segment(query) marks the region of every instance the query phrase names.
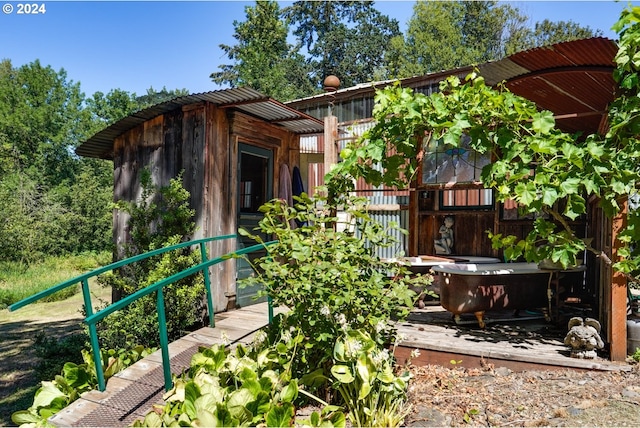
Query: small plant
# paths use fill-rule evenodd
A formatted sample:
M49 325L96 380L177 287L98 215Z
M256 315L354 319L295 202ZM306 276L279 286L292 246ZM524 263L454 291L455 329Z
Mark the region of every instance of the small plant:
M478 409L472 408L465 412L465 413L463 417L463 421L468 424L471 423L474 417L475 416L479 414L480 412Z
M640 348L636 348L635 352L631 355L631 357L634 361L639 362L640 362Z
M96 368L89 350L81 350L83 362L79 364L72 362L65 363L60 375L55 376L54 381L43 381L41 387L36 391L32 406L28 409L12 413L11 420L18 425L41 426L49 426L47 419L78 399L83 393L96 388L97 384ZM146 349L140 346L130 350L114 350L102 351L103 372L106 380L135 362L153 352L153 349Z
M335 345L333 355L336 364L331 367L331 374L336 381L333 386L338 391L348 410L349 418L356 427L396 427L401 425L410 409L407 403L407 388L410 377L410 372L406 371L400 376L394 375L394 361L388 350L381 348L365 331L348 331Z
M193 356L188 373L176 379L173 388L164 397L166 404L148 413L142 421L136 421L133 426L235 426L256 426L285 427L294 426L296 409L295 403L300 391L297 379L292 379L289 372L280 365L276 347L246 348L239 344L233 352L217 344L209 348L202 348ZM345 418L337 406L325 406L320 413L314 412L308 421L310 426L345 427Z

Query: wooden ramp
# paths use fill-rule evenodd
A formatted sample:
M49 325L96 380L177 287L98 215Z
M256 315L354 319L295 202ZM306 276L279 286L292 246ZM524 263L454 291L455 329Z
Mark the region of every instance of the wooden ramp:
M141 419L151 410L153 405L163 403L162 397L165 392L161 352L160 350L139 361L108 380L105 392L91 391L84 394L69 406L53 416L49 420L54 426L75 427L127 427L136 420ZM227 343L232 346L238 343L247 344L251 342L256 331L268 324L268 303L263 303L215 315L215 328L205 327L169 344L170 365L172 374L180 374L190 366L191 357L198 351L199 347Z
M410 361L415 365L438 364L451 367L451 360L457 365L471 367L491 364L496 367L507 367L514 370L537 369L623 370L629 370L630 366L602 359L592 360L581 360L569 357L568 349L561 343L566 330L526 316L516 319L506 317L502 314L487 314L487 329L480 329L474 319L468 319L461 325L456 324L448 313L438 305L413 311L407 322L398 325L399 332L404 338L394 351L401 365L415 348L420 350L420 355ZM151 410L153 404L163 404L164 382L160 350L109 379L105 392L91 391L48 420L56 426L75 427L124 427L143 417ZM215 343L224 343L226 337L230 346L238 343L249 344L256 331L268 323L266 302L216 315L216 327L200 329L170 344L171 372L178 375L190 366L191 356L202 346L210 346Z

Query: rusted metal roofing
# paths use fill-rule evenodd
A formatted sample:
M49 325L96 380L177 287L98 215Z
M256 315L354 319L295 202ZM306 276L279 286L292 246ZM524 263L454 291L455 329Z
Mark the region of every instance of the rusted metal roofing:
M613 77L613 71L615 67L614 58L618 48L614 41L604 38L589 38L519 52L499 61L487 63L479 66L480 72L488 84L495 85L503 80L510 91L534 102L542 109L553 111L559 128L566 132L581 132L585 135L598 132L601 124L606 118L608 105L614 99L616 87Z
M114 139L129 130L155 117L187 105L203 102L209 102L220 108L227 108L237 110L282 127L297 134L302 134L323 132L323 121L298 111L251 88L233 88L183 96L152 106L134 113L118 121L97 133L79 146L75 151L80 156L100 158L110 158Z
M487 63L477 66L488 85L495 85L503 81L510 91L536 103L540 109L548 110L554 113L559 128L567 133L581 132L585 135L598 132L601 124L605 120L608 104L613 100L616 86L613 78L614 58L618 48L616 43L609 39L598 37L561 43L519 52L501 60ZM401 79L401 86L419 89L435 85L449 75L464 76L474 69L469 66L441 72ZM333 95L335 102L345 101L368 90L372 97L375 89L388 85L392 81L382 81L337 90ZM322 102L328 103L331 95L321 94L315 96L292 101L286 104L301 110Z

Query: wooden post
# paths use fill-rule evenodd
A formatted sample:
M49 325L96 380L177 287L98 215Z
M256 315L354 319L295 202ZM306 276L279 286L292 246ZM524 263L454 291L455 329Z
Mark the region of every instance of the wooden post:
M626 323L627 319L627 281L625 276L621 273L611 269L611 280L610 301L605 303L610 304L608 325L609 329L610 357L612 361L624 361L627 355L627 327ZM627 222L628 200L626 199L618 201L622 208L620 212L612 221L612 263L618 261L618 248L623 245L618 238L620 231L626 227Z
M332 165L337 163L338 156L336 142L338 135L338 122L336 116L331 115L324 118L324 173L327 174L330 170Z

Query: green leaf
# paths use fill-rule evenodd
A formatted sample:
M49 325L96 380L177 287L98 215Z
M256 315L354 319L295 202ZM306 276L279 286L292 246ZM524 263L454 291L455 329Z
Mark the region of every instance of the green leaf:
M226 424L218 419L214 414L206 409L200 409L196 419L192 421L191 426L196 427L203 427L201 428L209 427L213 428L217 427L221 427L232 426ZM161 425L147 425L150 426L163 426Z
M335 365L331 367L331 372L334 377L340 382L346 384L353 382L355 378L349 366L343 365Z
M620 195L629 193L628 186L624 183L614 178L613 178L611 182L611 187L614 192Z
M186 412L192 419L196 418L197 414L195 402L201 395L198 385L193 382L187 382L184 389L185 393L184 406Z
M533 115L532 125L532 129L537 133L546 134L555 127L555 120L553 117L553 113L549 111L543 111Z
M314 411L313 411L310 416L310 420L311 426L315 427L319 426L320 422L320 415L318 412Z
M564 214L571 219L574 220L578 217L586 212L585 201L583 198L578 195L571 195L567 199L567 204L565 209Z
M293 379L286 387L284 387L280 394L280 399L284 402L291 403L297 398L298 394L298 390L297 379Z
M35 424L42 423L43 418L39 416L34 414L27 410L22 410L13 413L11 417L12 420L15 424L20 425Z
M548 188L543 191L543 195L542 200L543 204L550 207L554 205L554 204L558 199L558 194L555 188Z
M268 427L290 427L292 424L292 420L295 414L294 406L290 403L283 403L276 406L273 406L266 416L266 422Z
M342 340L337 340L334 346L334 350L333 355L334 359L339 362L345 362L347 361L346 354L346 349L345 342Z
M535 138L530 141L529 146L534 152L544 154L554 154L556 151L556 147L551 141L544 139L539 138Z
M535 185L531 182L527 182L525 183L521 182L516 185L515 189L516 195L516 200L522 204L522 205L529 206L537 197L535 190Z
M66 398L66 395L56 387L54 383L49 381L43 381L40 389L36 392L33 403L32 407L37 408L43 407L47 407L52 404L53 401L59 398Z
M565 178L560 184L560 188L565 195L569 195L578 193L580 183L580 179L578 178Z

